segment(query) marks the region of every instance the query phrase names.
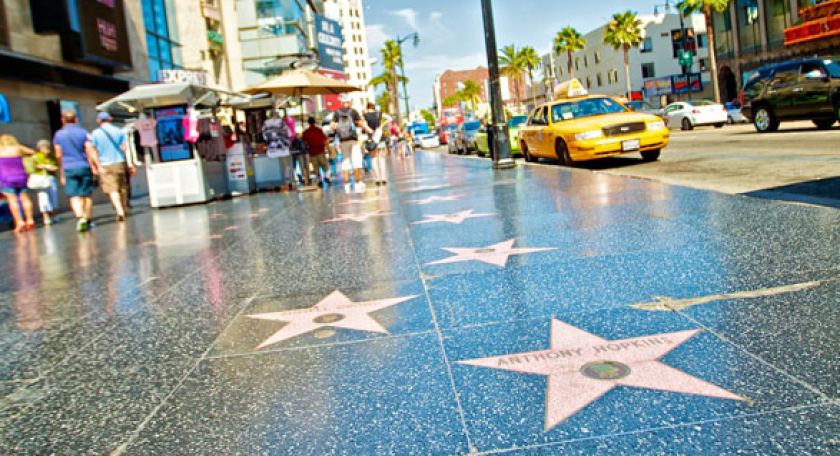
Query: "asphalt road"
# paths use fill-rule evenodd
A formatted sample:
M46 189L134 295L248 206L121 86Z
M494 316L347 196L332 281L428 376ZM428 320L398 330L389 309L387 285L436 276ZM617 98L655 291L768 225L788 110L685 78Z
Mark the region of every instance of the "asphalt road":
M827 131L819 131L809 122L790 122L782 124L779 133L758 134L751 124L728 125L723 128L701 127L691 131L672 130L671 143L663 152L659 162L643 163L637 154L575 164L577 168L617 175L645 178L670 184L710 190L730 194L747 194L752 196L831 206L840 208L840 124ZM544 160L537 166L558 166L556 162Z

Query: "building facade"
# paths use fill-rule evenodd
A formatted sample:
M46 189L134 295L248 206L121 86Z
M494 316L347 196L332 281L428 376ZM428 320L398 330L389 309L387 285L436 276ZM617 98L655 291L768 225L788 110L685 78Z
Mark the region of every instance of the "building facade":
M0 5L0 92L7 102L8 110L0 123L0 133L14 134L21 143L31 146L39 139L49 139L60 126L60 111L73 108L80 114L81 124L87 128L95 127L96 105L129 89L132 84L148 82L150 77L145 40L143 6L140 0L115 0L111 2L99 2L95 0L1 0ZM71 21L66 11L78 15L78 21Z
M442 109L449 106L444 102L448 97L453 96L461 89L466 81L474 81L482 88L479 96L484 103L488 102L489 82L489 71L486 67L480 66L470 70L447 70L436 77L433 87L433 94L438 115L440 118ZM517 111L520 100L524 107L527 101L528 85L527 75L523 74L519 87L519 97L516 97L516 85L507 77L501 77L500 82L503 102L510 110Z
M736 99L746 79L754 70L762 66L791 59L818 56L826 58L840 58L840 31L835 24L832 35L827 33L840 17L840 2L820 0L731 0L729 10L714 15L713 22L718 70L722 100ZM786 43L785 32L794 30L806 31ZM809 25L817 25L818 33L808 34Z
M367 32L364 17L364 6L362 0L324 0L324 16L339 22L343 38L344 60L344 76L347 82L362 89L360 92L350 94L354 108L361 111L365 109L367 103L376 101L373 89L370 85L370 81L373 77L372 72L372 64L368 52Z
M711 98L708 39L704 20L701 15L686 17L681 25L679 14L640 15L644 40L640 47L631 49L629 53L630 85L634 98L643 97L645 81L683 74L683 69L678 58L683 46L682 29L686 31L686 49L694 53L692 66L686 68L687 73L700 73L703 90L687 96L698 98ZM552 53L543 56L543 87L535 83L535 95L545 97L546 93L552 93L549 87L574 77L579 79L586 89L594 93L626 97L627 87L623 50L615 50L604 42L605 25L584 35L586 48L571 55L573 72L569 72L569 55ZM673 98L683 97L657 97L648 100L658 107Z

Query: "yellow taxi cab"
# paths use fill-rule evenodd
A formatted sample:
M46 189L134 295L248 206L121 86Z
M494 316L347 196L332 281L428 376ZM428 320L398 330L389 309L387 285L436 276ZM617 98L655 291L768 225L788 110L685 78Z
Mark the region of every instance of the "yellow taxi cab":
M599 159L629 153L640 153L645 161L654 161L659 158L661 150L669 144L669 132L663 120L658 116L632 112L616 99L602 95L590 95L577 79L562 84L555 90L553 101L540 105L531 112L526 125L521 128L519 142L520 150L528 161L535 161L538 157L557 158L562 165L571 166L574 162Z

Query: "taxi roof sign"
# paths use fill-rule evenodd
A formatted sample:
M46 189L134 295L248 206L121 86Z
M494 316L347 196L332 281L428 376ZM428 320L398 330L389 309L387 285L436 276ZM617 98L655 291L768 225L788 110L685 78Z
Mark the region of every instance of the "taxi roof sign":
M572 79L559 85L554 91L553 95L555 100L557 99L572 98L584 97L588 95L587 89L586 91L578 79Z

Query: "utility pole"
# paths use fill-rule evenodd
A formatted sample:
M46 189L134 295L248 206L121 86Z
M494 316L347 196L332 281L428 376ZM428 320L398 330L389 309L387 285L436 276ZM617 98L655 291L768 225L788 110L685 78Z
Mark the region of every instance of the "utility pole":
M481 0L484 26L485 30L485 40L489 71L490 99L491 103L493 147L492 154L494 169L508 169L515 168L516 164L512 158L505 114L502 104L499 67L494 23L491 0Z

